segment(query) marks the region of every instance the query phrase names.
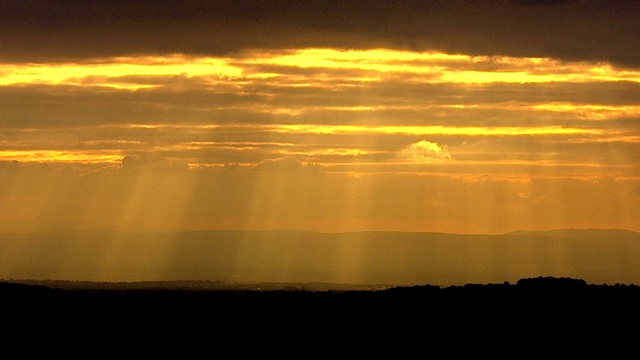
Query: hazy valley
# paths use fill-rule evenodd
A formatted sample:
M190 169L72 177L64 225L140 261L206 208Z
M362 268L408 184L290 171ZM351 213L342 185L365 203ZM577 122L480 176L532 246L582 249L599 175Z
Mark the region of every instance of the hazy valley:
M0 233L0 280L45 280L109 282L165 281L210 281L237 285L263 283L315 283L319 287L355 285L370 287L425 285L441 286L514 282L520 279L545 276L583 279L591 284L640 284L640 233L624 230L573 229L536 232L521 231L498 235L474 235L439 233L375 232L326 233L297 231L218 231L150 232L84 231L49 233Z

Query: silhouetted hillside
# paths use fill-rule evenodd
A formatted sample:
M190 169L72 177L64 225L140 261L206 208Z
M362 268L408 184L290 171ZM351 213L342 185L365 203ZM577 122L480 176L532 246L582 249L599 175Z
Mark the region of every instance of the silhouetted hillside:
M304 290L294 287L276 290L248 289L229 290L186 288L177 284L131 287L125 289L103 288L87 285L65 289L22 283L0 282L0 298L5 311L3 319L5 328L22 329L22 333L30 333L37 329L37 337L58 339L58 343L77 337L94 340L112 337L140 345L141 338L160 339L174 345L177 338L185 345L199 339L201 345L211 341L232 343L241 339L255 341L287 341L312 347L322 346L325 340L333 349L339 341L350 338L377 339L381 341L413 339L417 342L429 333L429 341L475 341L488 338L498 342L515 341L524 345L538 338L564 339L568 336L602 336L625 333L628 326L640 320L640 287L633 285L593 285L579 279L542 277L521 279L517 283L483 284L443 287L431 285L400 287L376 290ZM546 340L536 345L537 349L557 349ZM563 346L571 348L569 340L562 340ZM367 349L372 350L375 344L366 343Z
M589 284L581 279L545 277L519 279L514 285L507 282L496 284L467 284L460 286L441 287L436 285L404 286L375 289L356 289L355 285L350 288L339 289L334 285L324 284L256 284L250 288L210 282L148 282L113 284L105 283L45 281L0 281L0 294L5 301L55 303L86 301L120 301L145 302L184 301L186 305L191 301L253 301L267 302L275 300L287 302L308 301L331 301L342 302L361 301L374 302L379 301L404 303L408 302L461 299L480 296L484 298L519 297L555 297L559 300L568 297L580 296L582 301L589 301L590 297L598 296L600 302L611 298L640 301L640 286L619 284L611 285Z

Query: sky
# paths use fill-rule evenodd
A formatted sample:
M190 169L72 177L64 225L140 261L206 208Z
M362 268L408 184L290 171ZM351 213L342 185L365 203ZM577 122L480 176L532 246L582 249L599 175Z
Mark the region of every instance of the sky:
M640 232L640 2L633 0L278 1L7 1L0 4L0 232L51 231L78 229L155 230L228 230L293 229L334 232L367 230L483 234L564 228L622 228Z

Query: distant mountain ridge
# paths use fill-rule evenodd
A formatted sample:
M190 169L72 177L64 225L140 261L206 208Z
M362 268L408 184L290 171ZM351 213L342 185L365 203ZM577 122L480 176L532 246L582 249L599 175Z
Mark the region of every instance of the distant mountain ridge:
M547 236L571 238L573 239L588 238L640 238L640 232L637 232L625 229L601 229L597 228L591 229L572 229L569 228L565 229L556 229L548 230L528 231L522 230L505 233L504 235L536 236Z

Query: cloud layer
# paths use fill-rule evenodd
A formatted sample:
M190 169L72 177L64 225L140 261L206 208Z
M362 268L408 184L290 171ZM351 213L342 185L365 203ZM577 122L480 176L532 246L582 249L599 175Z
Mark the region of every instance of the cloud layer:
M640 40L637 22L640 10L636 0L620 0L510 1L506 0L472 1L460 0L438 1L403 1L401 5L383 0L363 1L261 1L257 0L241 1L113 1L97 4L74 0L65 0L46 4L21 1L3 1L0 5L0 32L3 36L0 49L3 59L27 62L85 58L98 58L147 54L166 54L179 53L220 56L247 49L332 48L354 49L387 48L420 51L432 50L473 55L528 57L547 57L575 61L602 61L637 68L640 64L640 51L636 45Z
M389 230L500 233L513 230L564 227L619 227L640 230L636 214L640 209L640 50L639 7L635 1L453 1L438 2L338 1L259 1L103 2L98 4L75 1L37 3L13 1L0 2L0 163L0 231L94 228L250 229L299 228L324 231Z

